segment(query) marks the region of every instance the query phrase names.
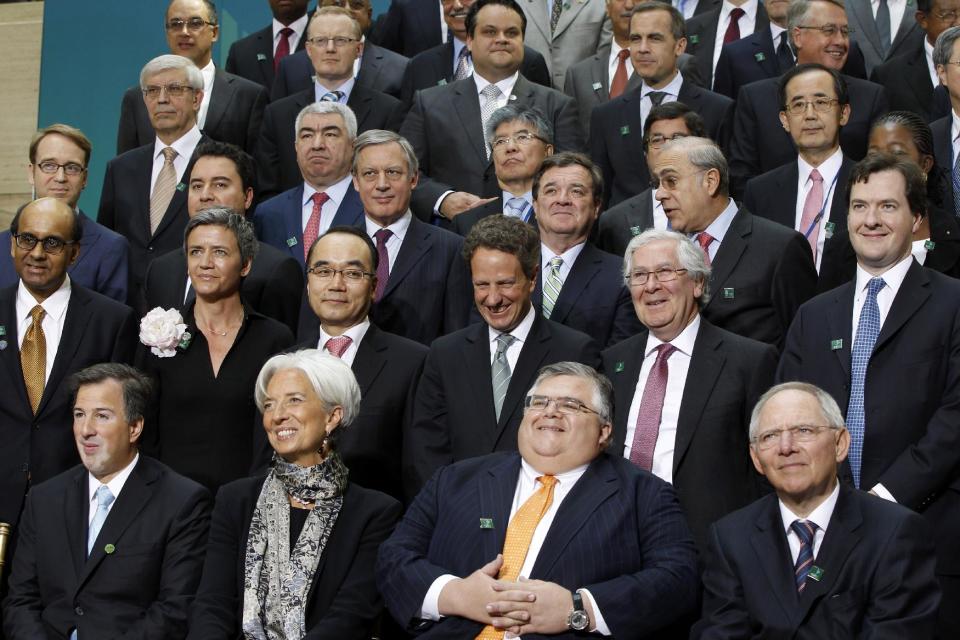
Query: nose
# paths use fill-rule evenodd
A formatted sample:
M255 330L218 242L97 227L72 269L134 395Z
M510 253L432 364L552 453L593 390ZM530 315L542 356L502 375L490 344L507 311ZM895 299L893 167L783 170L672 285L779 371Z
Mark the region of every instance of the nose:
M330 279L329 283L329 289L340 290L346 290L346 279L344 276L342 271L335 271Z
M382 170L378 172L376 182L376 188L381 191L385 191L389 189L389 182L387 179L386 171Z
M654 292L661 288L661 284L653 272L650 272L646 282L643 286L644 291L649 292Z
M311 141L311 148L319 150L325 148L325 143L324 136L319 133L316 135L314 135Z
M869 227L873 228L879 226L880 222L879 217L877 214L877 209L873 206L868 206L864 214L864 224Z
M655 194L655 198L661 203L669 197L667 191L663 188L662 183L656 187Z
M327 38L326 41L326 47L327 51L336 51L336 47L335 42L333 38Z
M202 202L208 202L213 201L214 197L212 191L208 185L204 185L200 192L199 197Z
M54 179L58 182L66 182L67 178L65 168L64 166L58 166L58 167L54 175Z
M87 415L87 416L75 418L75 427L78 434L84 437L90 437L96 434L92 415Z
M788 455L794 452L795 450L793 438L790 431L785 428L780 434L778 445L778 452L783 455Z

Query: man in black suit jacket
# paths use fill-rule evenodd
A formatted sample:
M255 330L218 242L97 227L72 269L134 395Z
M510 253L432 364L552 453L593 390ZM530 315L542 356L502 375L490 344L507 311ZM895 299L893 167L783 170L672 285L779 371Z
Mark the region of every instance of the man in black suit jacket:
M209 141L198 146L195 161L188 179L189 193L187 204L189 218L210 207L225 207L242 215L246 214L253 202L254 163L250 155L231 145ZM259 246L250 271L243 280L241 293L245 301L256 311L285 324L296 334L304 285L303 267L294 258L262 241ZM147 269L143 287L144 309L159 307L182 309L196 297L188 277L185 250L181 246L150 263Z
M702 315L713 324L738 334L780 347L798 307L815 293L817 275L809 245L802 235L779 224L754 216L728 196L728 167L718 147L709 140L687 137L670 142L662 152L654 171L660 185L656 193L674 230L694 236L707 256L711 269L709 286L713 294L702 310Z
M438 467L460 460L497 451L515 451L517 446L517 431L523 412L523 399L538 369L546 364L568 360L595 366L600 362L596 343L587 335L544 318L532 304L540 257L540 240L529 225L509 216L492 216L479 222L468 236L463 254L470 266L475 302L483 321L434 341L428 354L416 396L413 427L404 444L404 475L408 497L414 497ZM499 387L493 384L495 373Z
M76 448L69 434L70 407L63 383L67 376L91 364L105 361L128 362L132 359L138 323L131 308L84 288L67 278L67 267L76 259L81 231L74 211L60 200L45 198L29 203L14 219L10 229L14 235L10 248L19 278L18 285L0 290L0 382L5 390L0 396L0 439L4 444L0 449L0 521L16 525L25 495L31 484L42 482L68 469L77 462ZM39 326L44 335L37 337L31 313L40 306L43 313ZM40 377L28 385L25 374L30 372ZM57 240L72 243L57 247ZM42 338L42 352L37 346Z
M933 637L940 594L934 572L935 559L929 525L911 511L837 483L838 464L846 457L850 440L837 403L825 391L806 383L786 383L772 389L762 397L753 412L750 427L750 454L758 471L764 474L776 491L711 526L704 585L703 617L690 636L695 639L712 640L752 637L828 638L879 637Z
M712 8L686 21L687 51L695 57L700 74L706 81L706 87L713 87L713 79L718 62L717 41L722 42L734 21L737 25L737 36L731 43L750 35L768 30L770 21L767 14L765 3L751 0L728 0L727 4L720 0L712 0L700 4L709 4ZM731 12L735 8L743 12L736 21L732 19Z
M449 31L444 34L438 3L434 0L392 0L384 18L375 28L371 38L379 45L409 58L445 42L444 35L449 38ZM451 0L455 3L459 0Z
M958 131L954 124L960 112L960 76L955 65L949 64L950 60L954 60L960 48L957 44L960 39L960 28L953 27L943 31L934 49L933 58L942 86L938 87L938 91L942 88L946 90L951 108L950 113L932 122L930 126L933 137L935 159L937 167L945 178L945 207L955 216L960 217L960 204L955 193L954 185L958 179L956 166Z
M218 141L232 143L252 153L257 141L264 109L268 101L268 93L262 86L238 76L216 69L212 61L212 47L220 32L213 4L201 0L172 0L167 9L165 26L168 46L171 52L188 58L200 69L202 76L202 99L198 107L197 124L204 134ZM141 74L140 86L130 87L124 94L121 104L117 141L117 155L144 146L154 140L154 123L141 92L145 79ZM192 26L196 20L197 29Z
M104 638L108 637L169 638L185 636L188 608L199 583L212 499L203 487L177 474L163 464L138 454L138 443L151 393L150 378L126 365L105 362L77 372L70 381L75 445L83 464L31 489L20 528L20 541L14 558L9 594L4 603L4 630L9 638Z
M446 85L432 87L415 93L413 105L401 128L401 133L412 143L424 174L413 198L413 210L420 219L428 222L434 214L451 218L496 196L500 192L484 135L485 121L495 109L510 104L537 107L553 127L556 150L579 150L581 143L577 121L577 107L570 98L557 91L532 83L518 73L523 54L523 15L513 0L479 0L469 8L467 19L467 44L472 54L474 69L473 76ZM493 32L506 34L494 37L488 34Z
M772 383L778 355L773 347L717 328L699 314L705 301L710 270L701 251L692 241L673 231L648 230L633 239L627 247L627 276L636 316L648 328L603 352L603 368L614 384L613 452L674 485L699 549L705 549L708 526L717 519L751 502L760 495L760 483L747 454L747 426L754 403ZM665 366L666 378L656 373Z
M225 67L226 71L262 85L269 92L273 85L277 66L284 57L283 50L287 55L303 50L305 45L305 32L308 19L307 14L308 0L295 0L285 3L269 2L273 19L270 25L232 43L229 50ZM279 52L280 60L276 57Z
M601 168L607 190L605 201L607 206L612 206L642 192L649 186L650 178L644 157L643 131L646 118L652 108L664 102L680 101L697 112L704 118L708 136L725 149L730 132L734 106L733 101L689 83L679 72L676 59L685 50L686 42L681 15L677 9L662 3L648 2L638 6L631 19L631 54L637 73L643 81L640 86L593 110L591 125L590 156Z
M295 129L298 114L309 104L319 101L333 101L348 105L355 115L359 132L374 129L397 129L402 118L399 100L361 85L353 77L353 63L362 48L359 42L360 26L347 10L337 7L323 7L315 13L307 28L307 50L314 67L314 79L307 89L270 104L266 110L256 155L258 166L258 182L261 198L267 198L297 186L302 180L295 147L298 133ZM332 44L330 39L334 37L352 39L341 46Z

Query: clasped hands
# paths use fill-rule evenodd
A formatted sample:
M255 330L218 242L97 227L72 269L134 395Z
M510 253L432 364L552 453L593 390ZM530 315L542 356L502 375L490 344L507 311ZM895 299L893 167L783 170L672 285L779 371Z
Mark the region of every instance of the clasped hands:
M453 580L445 585L441 591L438 601L439 612L445 616L458 616L489 625L516 635L531 633L558 633L568 630L567 618L572 608L572 592L556 583L522 578L517 582L498 580L497 576L503 563L503 556L499 554L496 558L465 578ZM584 604L593 626L594 616L589 602L585 597Z

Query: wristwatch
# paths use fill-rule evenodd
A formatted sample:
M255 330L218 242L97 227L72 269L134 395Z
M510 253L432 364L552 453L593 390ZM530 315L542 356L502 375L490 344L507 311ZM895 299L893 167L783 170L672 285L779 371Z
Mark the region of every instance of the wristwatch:
M582 631L587 630L590 622L589 617L583 606L583 600L581 595L578 591L574 591L572 595L573 603L573 610L568 614L567 621L568 628L575 631Z

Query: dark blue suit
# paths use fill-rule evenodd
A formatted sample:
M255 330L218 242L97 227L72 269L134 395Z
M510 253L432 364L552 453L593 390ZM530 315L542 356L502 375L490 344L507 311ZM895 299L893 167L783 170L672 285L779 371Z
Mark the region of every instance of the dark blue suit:
M371 39L379 45L408 57L412 57L419 53L442 43L441 17L435 0L393 0L383 19L371 35Z
M368 41L365 46L355 84L399 98L401 87L401 81L408 62L407 58L391 51L374 45ZM314 70L311 62L305 51L299 51L281 60L270 94L271 101L275 101L313 87Z
M129 244L124 237L99 224L81 212L80 217L83 233L80 243L80 250L76 262L68 268L68 273L72 281L124 304L127 300ZM9 230L0 233L0 288L16 285L19 278L15 270L11 256L7 248L12 237Z
M693 609L699 588L694 545L672 486L622 459L603 453L593 461L560 505L529 577L552 582L571 590L588 588L615 638L648 637ZM418 619L424 597L434 580L444 574L468 576L502 552L522 459L518 453L498 453L468 460L440 469L417 497L389 539L381 545L377 565L377 581L391 615L402 625L420 626L424 638L472 638L482 629L482 624L452 616L435 623ZM576 638L582 635L571 632L549 636L553 638ZM477 523L484 518L492 520L493 528L481 528ZM524 635L531 639L544 636Z

